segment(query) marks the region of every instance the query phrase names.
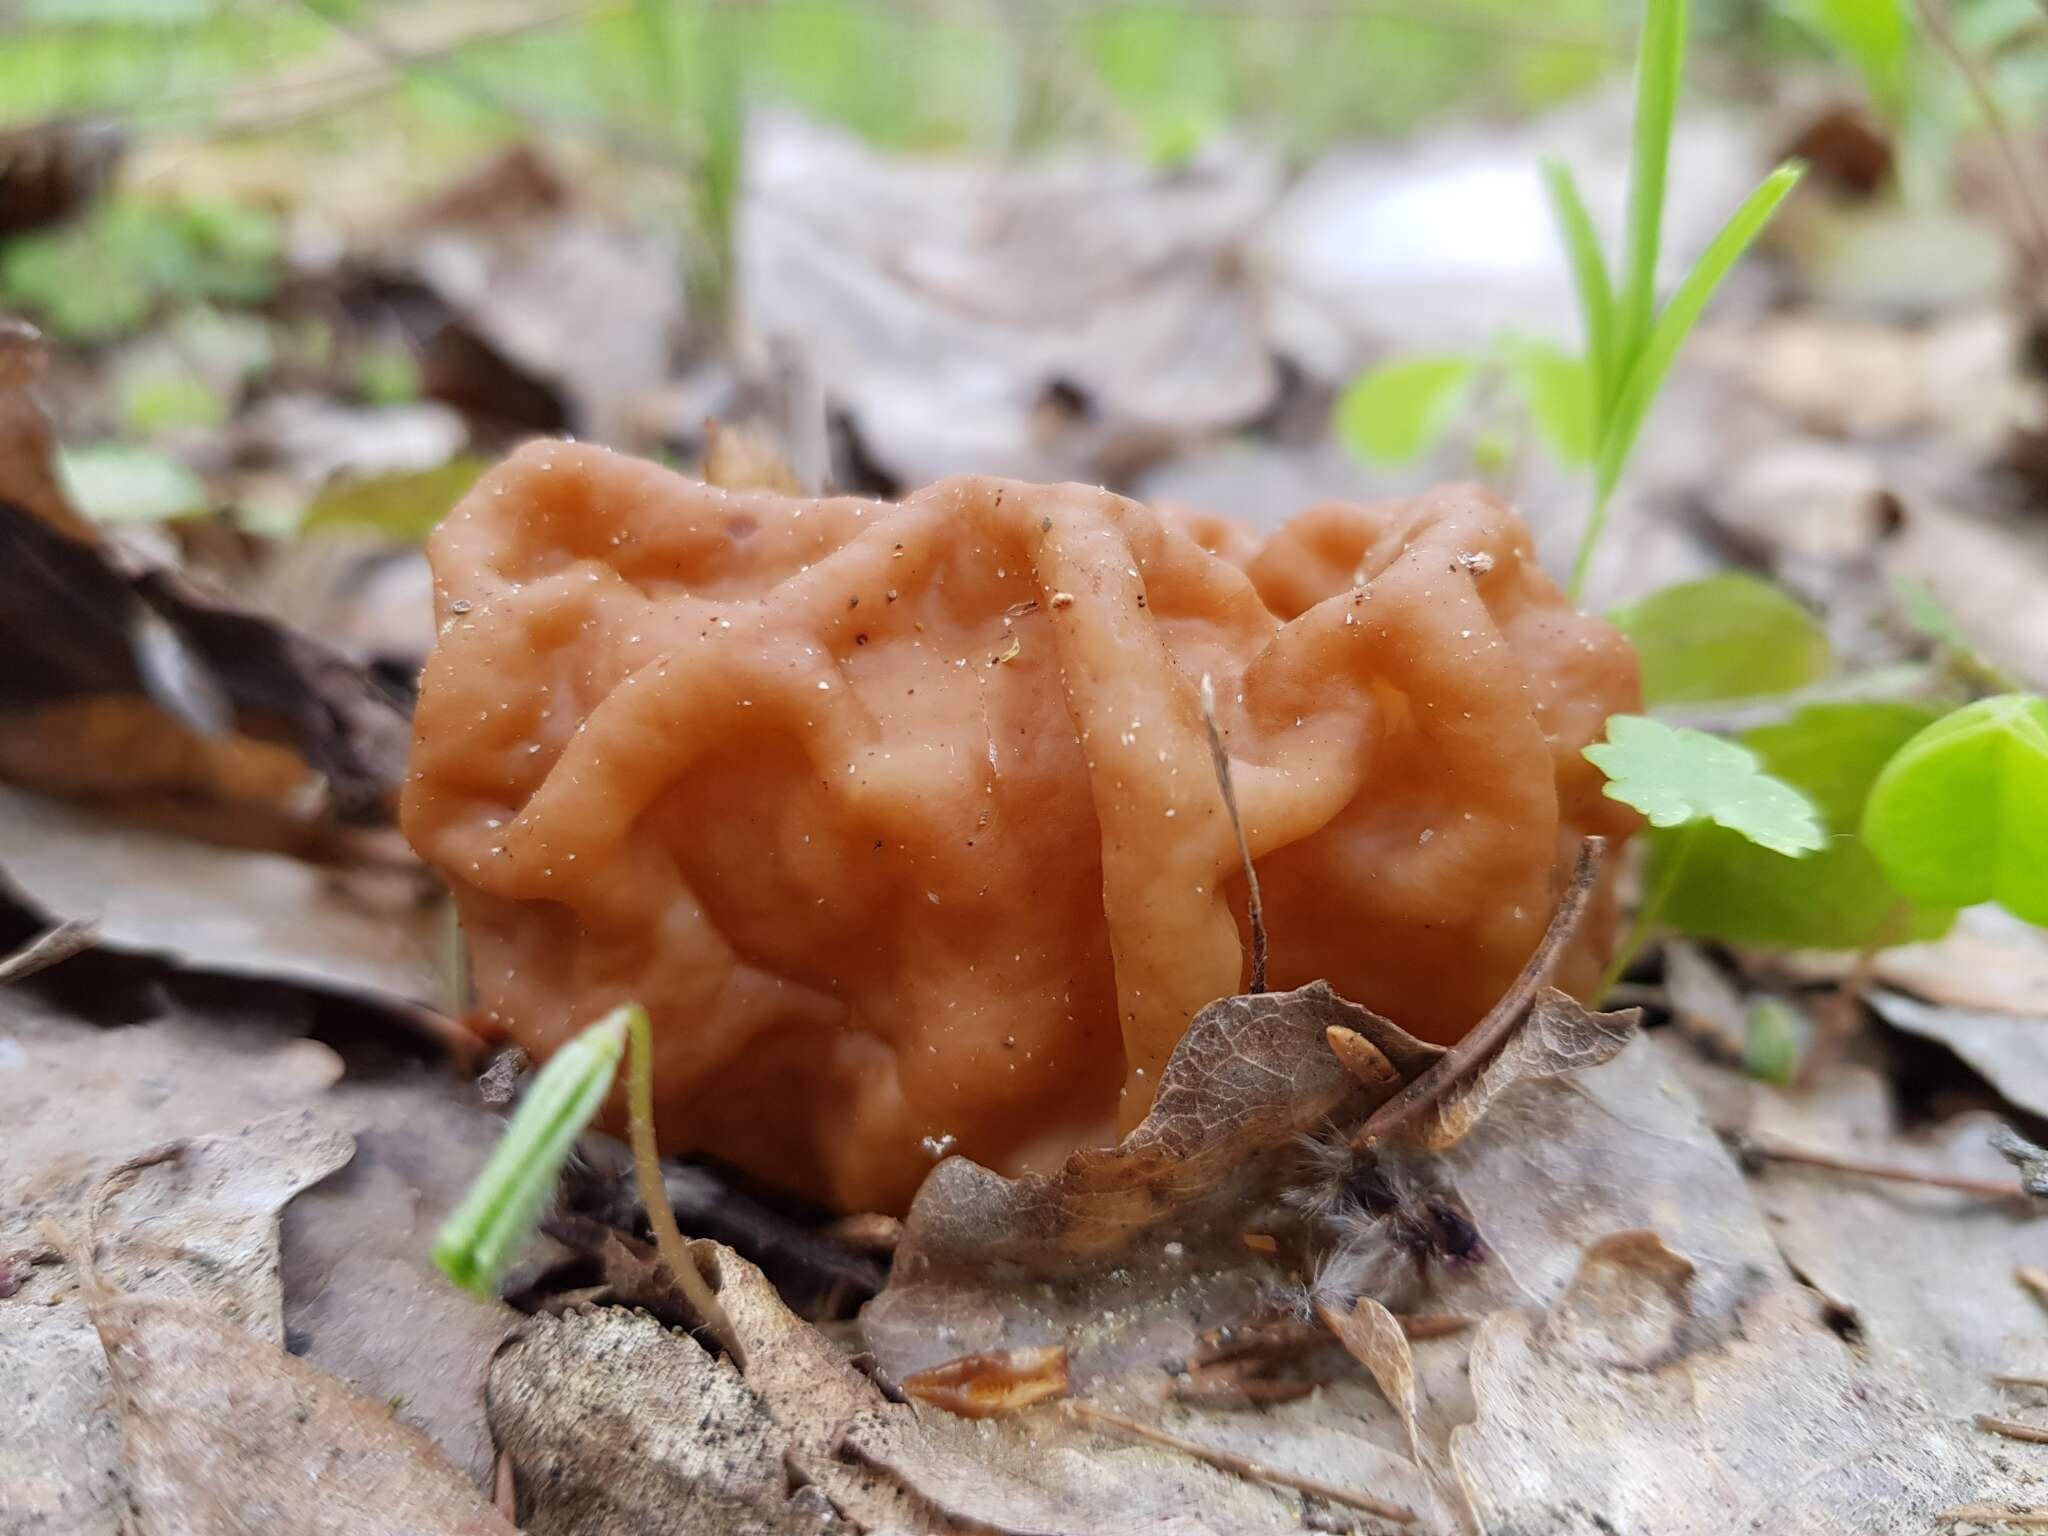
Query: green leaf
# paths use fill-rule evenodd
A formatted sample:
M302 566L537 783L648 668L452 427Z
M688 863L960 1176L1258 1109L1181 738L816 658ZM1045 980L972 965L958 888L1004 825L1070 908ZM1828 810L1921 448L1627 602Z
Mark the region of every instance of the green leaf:
M158 204L126 199L103 203L85 219L55 229L32 232L0 244L0 299L38 314L60 338L76 342L103 341L136 328L166 299L259 303L273 295L282 271L283 237L277 218L262 210L231 204Z
M1978 651L1957 620L1925 582L1901 575L1892 581L1892 590L1906 619L1915 629L1936 642L1954 668L1967 678L1994 692L2017 692L2020 685L2013 675Z
M1802 0L1796 11L1807 24L1857 69L1876 108L1894 124L1904 117L1909 104L1912 27L1905 0Z
M1509 368L1526 401L1533 423L1560 461L1567 464L1590 463L1596 451L1595 386L1588 363L1548 344L1536 342L1517 342L1508 347Z
M422 542L473 486L490 463L485 458L465 454L431 470L380 476L336 485L322 491L305 513L299 527L306 532L345 530L372 532L394 540Z
M1410 463L1428 451L1445 431L1462 399L1474 367L1467 358L1402 358L1365 372L1348 387L1335 407L1334 424L1339 439L1365 460L1382 463Z
M1776 999L1765 999L1755 1005L1748 1015L1744 1065L1751 1076L1781 1087L1789 1086L1796 1076L1801 1056L1802 1022L1790 1007Z
M1634 643L1641 663L1644 700L1650 706L1730 700L1791 691L1816 681L1830 670L1832 657L1826 635L1814 618L1795 600L1772 583L1744 573L1727 573L1669 587L1608 616Z
M1596 492L1602 500L1612 492L1650 406L1683 343L1728 272L1750 246L1803 174L1803 166L1787 163L1768 176L1721 229L1673 295L1644 344L1628 365L1610 417L1604 420ZM1589 551L1581 549L1581 564Z
M1861 825L1864 840L1895 886L1919 901L1958 907L1993 899L2024 920L2048 925L2048 699L2009 693L1968 704L1919 732L1888 763L1872 788Z
M192 371L175 368L158 368L123 374L118 385L120 415L124 430L138 437L152 437L162 431L220 426L228 419L229 405L206 379Z
M1795 856L1819 849L1825 843L1814 806L1799 791L1765 773L1757 756L1746 748L1698 730L1672 727L1643 716L1615 715L1607 721L1607 741L1586 747L1582 753L1608 776L1604 793L1641 811L1654 827L1675 827L1697 822L1714 822L1774 852Z
M1545 161L1542 171L1552 211L1567 253L1582 323L1595 413L1595 440L1598 423L1611 399L1617 372L1614 335L1614 302L1611 284L1594 227L1569 167L1557 161Z
M1805 948L1851 949L1938 938L1954 921L1952 909L1912 904L1890 883L1857 834L1870 787L1896 750L1937 716L1918 704L1876 702L1811 705L1783 721L1749 731L1740 739L1768 771L1812 800L1829 835L1823 849L1791 860L1716 826L1653 834L1646 883L1656 889L1683 836L1688 844L1676 878L1669 882L1662 915L1669 925L1693 936L1733 943Z
M202 514L208 510L208 499L202 483L178 461L149 449L113 442L61 449L58 456L59 479L71 501L93 520L104 523L165 521Z
M354 370L354 385L357 395L368 404L386 406L410 403L420 398L421 380L419 366L410 353L399 349L381 349L368 352L357 360Z
M536 1225L574 1142L602 1107L610 1091L633 1019L645 1013L632 1003L613 1010L557 1051L532 1079L498 1147L434 1241L433 1260L458 1286L482 1296L493 1295L498 1281Z
M1686 43L1686 0L1650 0L1638 49L1635 107L1633 115L1627 226L1615 336L1617 355L1623 359L1635 356L1651 334L1667 172Z

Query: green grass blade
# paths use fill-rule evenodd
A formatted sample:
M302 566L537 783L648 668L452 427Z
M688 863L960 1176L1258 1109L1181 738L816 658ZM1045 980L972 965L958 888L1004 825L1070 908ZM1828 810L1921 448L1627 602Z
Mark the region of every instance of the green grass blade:
M1624 370L1651 335L1655 306L1655 285L1670 151L1686 41L1687 10L1685 0L1650 0L1639 44L1630 169L1631 173L1616 341L1617 355Z
M636 1005L626 1005L592 1025L559 1050L533 1078L496 1150L438 1235L433 1250L434 1262L458 1285L479 1295L492 1295L499 1278L533 1230L573 1144L605 1102L626 1044L629 1023L640 1013Z
M1804 172L1803 165L1788 162L1765 179L1721 229L1673 295L1620 388L1609 431L1602 440L1597 487L1601 500L1612 492L1647 411L1683 343L1724 278L1756 238Z
M1614 390L1616 372L1613 353L1613 296L1609 276L1594 227L1569 166L1550 159L1541 168L1551 208L1567 253L1583 327L1586 356L1593 394L1594 426L1596 441Z

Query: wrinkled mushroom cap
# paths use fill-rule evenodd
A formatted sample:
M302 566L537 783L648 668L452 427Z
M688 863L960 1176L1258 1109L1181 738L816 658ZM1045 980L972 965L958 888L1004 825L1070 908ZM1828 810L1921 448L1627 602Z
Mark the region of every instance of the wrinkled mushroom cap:
M1006 1173L1045 1166L1134 1124L1191 1016L1246 982L1244 879L1203 733L1199 680L1210 675L1247 835L1264 889L1275 988L1322 978L1419 1034L1448 1042L1486 1011L1542 933L1569 849L1586 833L1625 836L1631 824L1578 754L1608 714L1639 703L1633 653L1606 624L1575 612L1532 562L1524 525L1486 492L1458 487L1400 504L1312 508L1263 546L1095 489L957 478L893 503L721 491L595 448L543 442L488 474L432 540L440 634L423 682L404 829L455 887L481 1008L539 1053L622 999L643 1001L655 1020L657 1112L665 1151L699 1151L840 1209L902 1210L937 1154L955 1149ZM1590 985L1612 916L1588 925L1562 981Z

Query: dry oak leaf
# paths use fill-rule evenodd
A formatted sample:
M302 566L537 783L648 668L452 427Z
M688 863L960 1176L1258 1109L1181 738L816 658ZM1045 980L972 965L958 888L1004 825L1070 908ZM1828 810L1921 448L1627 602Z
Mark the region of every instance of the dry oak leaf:
M1487 1320L1473 1346L1470 1369L1478 1417L1451 1434L1453 1457L1480 1530L1517 1532L1654 1531L1660 1536L1726 1536L1739 1531L1785 1536L1862 1536L1927 1531L1939 1511L1976 1498L2020 1495L2021 1485L1955 1415L1902 1384L1883 1359L1859 1355L1820 1321L1812 1295L1786 1283L1769 1283L1749 1296L1730 1322L1716 1321L1695 1307L1693 1265L1649 1231L1612 1233L1589 1246L1567 1291L1542 1315L1507 1310Z
M94 1289L88 1284L88 1308L111 1370L121 1415L124 1459L131 1495L144 1536L278 1536L512 1536L514 1529L452 1465L432 1439L394 1418L390 1406L362 1398L321 1372L193 1304Z

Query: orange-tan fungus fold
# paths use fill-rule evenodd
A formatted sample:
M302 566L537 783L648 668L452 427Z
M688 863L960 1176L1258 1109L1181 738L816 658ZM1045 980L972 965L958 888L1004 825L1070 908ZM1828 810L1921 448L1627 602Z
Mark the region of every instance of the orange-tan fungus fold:
M1198 1009L1246 984L1245 883L1205 735L1199 684L1209 675L1247 839L1262 884L1275 989L1321 978L1422 1036L1450 1042L1483 1014L1537 943L1578 839L1632 829L1580 753L1610 713L1639 706L1636 660L1615 630L1573 610L1532 559L1527 528L1490 493L1461 487L1374 507L1319 505L1266 541L1093 489L956 478L895 502L722 491L593 447L528 445L481 481L432 539L440 634L422 685L403 826L456 891L481 1009L541 1054L623 999L643 1002L655 1021L657 1110L665 1151L704 1153L840 1209L901 1212L936 1157L955 1149L1005 1173L1050 1168L1075 1147L1108 1143L1143 1116L1165 1061ZM1611 905L1582 930L1560 982L1589 988L1612 936Z

